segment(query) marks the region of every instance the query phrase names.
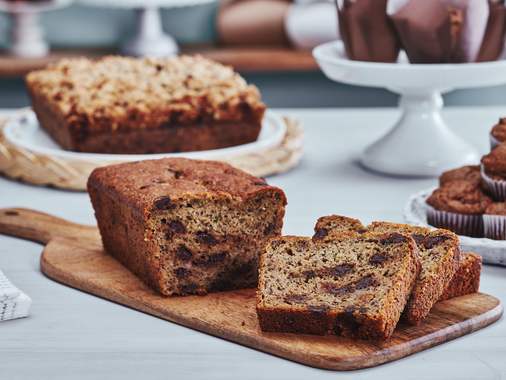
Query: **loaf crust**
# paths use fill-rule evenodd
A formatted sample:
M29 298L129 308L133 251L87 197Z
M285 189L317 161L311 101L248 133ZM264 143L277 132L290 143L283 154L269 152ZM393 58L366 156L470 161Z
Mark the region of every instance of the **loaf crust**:
M261 256L259 272L259 285L257 293L257 312L261 329L268 332L286 332L312 334L332 334L369 339L388 339L393 332L415 283L420 268L415 241L408 236L394 233L366 233L362 235L344 233L328 239L316 239L288 236L272 239ZM354 255L355 250L359 252L360 258Z
M480 279L482 264L482 259L480 255L472 252L465 252L467 253L462 253L460 263L457 271L441 296L439 300L441 301L469 294L474 293L479 291Z
M26 83L34 110L43 128L65 149L83 152L110 153L157 153L215 149L255 141L259 133L265 109L256 87L249 85L230 68L198 56L192 57L188 56L166 59L145 58L141 59L111 56L94 61L83 58L63 60L53 66L27 74Z
M280 235L282 227L286 197L281 189L270 186L263 180L249 175L226 164L218 162L168 158L108 166L94 170L88 179L88 188L105 249L150 286L164 295L204 294L210 291L252 287L257 283L258 256L268 239Z
M421 264L421 271L407 305L403 317L411 324L419 324L429 314L430 310L446 289L457 270L460 260L460 252L458 236L449 231L441 229L431 230L427 228L386 222L374 222L366 228L355 220L341 216L327 216L319 219L315 226L315 239L321 234L320 230L325 229L330 237L334 234L340 234L348 228L351 232L361 233L365 231L382 232L396 232L409 235L414 238L417 243Z

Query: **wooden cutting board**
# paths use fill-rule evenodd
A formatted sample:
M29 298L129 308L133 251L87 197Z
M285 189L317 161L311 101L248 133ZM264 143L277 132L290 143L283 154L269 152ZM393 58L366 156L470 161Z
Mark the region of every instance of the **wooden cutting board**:
M162 297L147 287L119 263L103 251L98 232L95 227L79 225L46 214L24 209L0 209L0 233L16 236L46 244L41 257L41 271L52 279L78 289L169 321L294 361L319 368L338 370L349 370L370 367L401 358L480 329L496 321L501 317L503 309L499 300L487 294L478 293L438 303L429 316L419 327L399 325L390 341L375 343L332 336L317 336L290 334L263 333L259 328L255 310L255 290L246 290L216 293L205 296L177 297Z

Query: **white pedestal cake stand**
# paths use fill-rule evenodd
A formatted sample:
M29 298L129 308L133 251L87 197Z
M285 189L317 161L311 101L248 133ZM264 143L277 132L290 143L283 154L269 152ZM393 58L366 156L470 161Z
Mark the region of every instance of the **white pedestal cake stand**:
M163 31L160 12L160 7L164 7L168 8L175 7L192 6L211 2L215 0L81 0L81 3L99 7L130 8L135 10L136 14L136 34L122 46L122 52L128 55L137 56L143 56L160 57L176 55L179 51L178 46L174 38Z
M506 83L506 60L480 63L458 64L410 64L402 57L398 63L379 63L348 60L341 41L323 44L314 49L313 54L325 75L334 81L357 85L386 88L401 95L399 106L401 110L401 117L390 131L380 139L365 149L361 157L361 164L372 170L392 175L426 177L438 176L442 171L471 163L477 163L479 158L475 149L452 132L446 125L441 116L443 102L441 94L456 89L492 86Z
M38 14L42 12L53 10L69 5L73 0L51 0L34 3L25 2L21 1L17 2L11 2L0 0L0 11L8 13L11 18L11 42L9 52L15 56L24 57L38 57L46 55L50 49L44 38L43 31L39 24Z

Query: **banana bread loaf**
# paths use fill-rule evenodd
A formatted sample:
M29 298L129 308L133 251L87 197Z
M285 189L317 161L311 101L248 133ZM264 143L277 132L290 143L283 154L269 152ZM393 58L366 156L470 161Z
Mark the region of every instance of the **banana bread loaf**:
M103 167L93 171L88 180L88 188L105 249L145 282L164 295L204 294L211 291L255 287L257 280L259 254L264 248L267 240L280 234L282 227L286 199L282 190L268 185L264 180L249 175L224 163L183 159L168 158L166 159L142 161Z
M138 154L193 151L222 148L255 141L259 133L265 109L258 91L230 68L198 56L184 56L172 58L132 58L111 56L94 61L84 58L65 59L45 69L28 74L26 82L32 105L41 125L57 143L65 149L82 152Z
M259 283L257 295L257 310L260 326L263 331L304 333L321 335L331 333L351 337L358 337L368 339L386 339L391 336L414 285L418 274L420 265L418 260L416 244L411 237L396 233L365 233L361 235L350 233L344 233L328 239L315 239L290 236L272 239L261 256L259 272Z
M419 324L429 313L431 308L439 299L447 287L456 272L459 265L460 257L459 241L458 236L449 231L441 229L431 230L427 228L384 222L374 222L367 227L367 231L380 232L400 233L412 236L417 244L421 263L421 271L408 303L404 312L405 319L412 324ZM350 226L352 231L361 232L366 230L357 220L340 216L329 216L318 219L315 228L315 239L322 235L321 229L326 231L325 236L330 237L334 234L340 234Z

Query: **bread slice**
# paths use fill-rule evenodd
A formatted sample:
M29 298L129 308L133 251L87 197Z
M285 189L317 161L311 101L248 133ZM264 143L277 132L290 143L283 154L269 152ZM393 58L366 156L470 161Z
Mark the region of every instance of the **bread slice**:
M478 292L480 283L480 278L482 263L482 259L480 255L470 252L462 253L460 263L456 273L455 274L447 287L439 299L441 301L469 294Z
M422 268L417 282L404 313L405 319L410 323L415 325L421 322L429 313L431 308L439 299L449 284L459 265L460 257L459 241L458 236L451 232L443 229L432 230L427 228L386 222L374 222L366 228L372 232L396 232L411 235L417 243ZM362 227L352 219L340 216L329 216L318 219L315 228L315 239L322 235L321 230L327 230L326 236L342 233L346 226L350 226L350 231L357 233L364 231ZM335 232L332 226L337 226Z
M397 233L366 233L359 235L352 233L344 233L328 239L314 239L289 236L272 239L260 257L259 284L257 295L257 311L262 331L286 332L316 334L332 334L369 339L386 339L391 336L403 310L417 278L420 266L415 242L411 237Z
M352 218L344 216L336 215L331 215L329 216L320 217L317 222L315 228L314 238L320 239L337 234L340 234L344 232L354 231L359 232L366 232L366 227L357 219Z

